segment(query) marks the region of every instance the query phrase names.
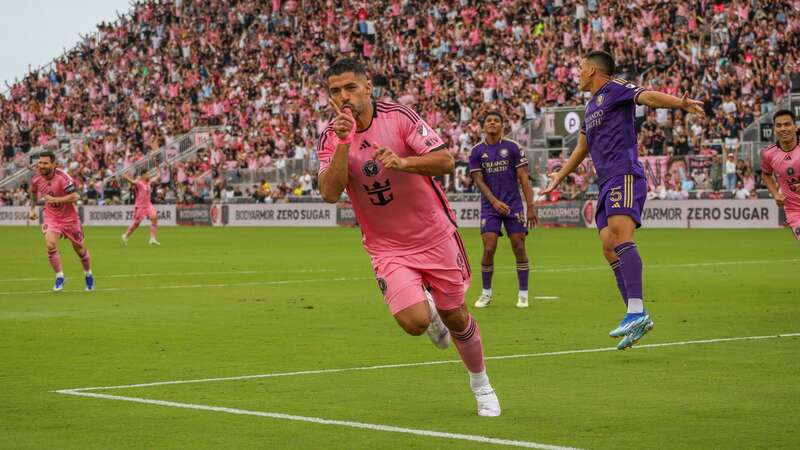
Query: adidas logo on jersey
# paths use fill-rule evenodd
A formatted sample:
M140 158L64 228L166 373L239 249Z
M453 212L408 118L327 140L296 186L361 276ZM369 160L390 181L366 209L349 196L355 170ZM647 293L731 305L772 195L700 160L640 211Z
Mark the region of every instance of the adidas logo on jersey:
M791 161L792 159L790 154L787 154L784 159L786 161Z
M368 141L364 140L360 146L359 150L364 150L370 147L371 145Z

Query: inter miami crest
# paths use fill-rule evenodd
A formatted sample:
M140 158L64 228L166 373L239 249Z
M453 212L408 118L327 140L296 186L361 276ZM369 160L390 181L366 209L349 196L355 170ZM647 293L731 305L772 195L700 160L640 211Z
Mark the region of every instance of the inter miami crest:
M382 278L377 278L377 284L383 295L385 295L388 288L387 282Z
M417 128L416 130L419 135L423 137L427 137L428 135L428 131L426 127L422 124L420 124Z
M379 171L379 167L377 163L373 160L366 160L362 168L364 175L369 177L376 176Z
M464 264L464 259L461 253L457 254L456 263L459 268L463 268Z

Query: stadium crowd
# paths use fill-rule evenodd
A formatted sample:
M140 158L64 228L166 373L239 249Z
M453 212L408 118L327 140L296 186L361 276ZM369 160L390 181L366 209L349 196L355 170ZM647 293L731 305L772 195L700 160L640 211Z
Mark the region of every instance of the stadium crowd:
M6 174L26 163L26 152L66 134L81 134L86 138L67 153L62 164L80 186L87 201L116 202L126 187L100 181L197 126L222 125L227 132L213 140L206 151L159 174L158 200L186 202L237 195L282 201L295 192L310 194L298 173L278 188L227 186L225 172L278 166L293 158L312 163L317 137L329 118L328 99L321 74L330 62L343 55L359 56L369 63L377 99L390 99L413 107L442 135L459 162L466 162L470 148L481 140L479 118L489 109L501 110L507 118L507 132L515 133L525 122L538 119L545 107L584 104L587 96L579 92L577 80L580 56L600 47L614 54L622 78L676 95L685 93L705 101L706 118L686 117L680 112L637 110L641 156L679 157L709 155L714 180L696 180L685 174L662 188L674 190L705 183L714 191L719 170L726 183L718 187L733 192L724 162L708 142L719 142L735 156L741 131L760 115L769 112L790 87L789 74L800 72L800 5L796 2L595 0L471 1L352 1L168 0L140 2L113 23L106 23L46 69L31 72L0 98L0 145ZM591 166L562 187L562 196L580 196L593 182ZM468 175L455 174L448 188L474 191ZM23 203L26 195L18 190L0 192L0 203ZM735 170L743 185L755 188L752 167Z

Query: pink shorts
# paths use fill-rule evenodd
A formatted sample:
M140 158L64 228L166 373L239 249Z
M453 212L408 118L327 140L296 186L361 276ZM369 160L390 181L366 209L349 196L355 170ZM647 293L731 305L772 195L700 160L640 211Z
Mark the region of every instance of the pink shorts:
M787 221L792 232L796 239L800 241L800 210L785 210Z
M146 218L150 218L157 214L156 209L152 206L147 207L136 207L134 213L134 221L141 221Z
M61 237L69 240L76 245L82 246L84 242L84 236L80 222L68 223L46 222L42 224L42 233L45 234L51 232L59 233Z
M399 256L373 256L372 261L379 288L384 295L384 299L393 315L415 304L425 300L423 288L429 289L438 310L450 310L458 308L464 304L464 296L470 284L471 272L468 259L461 239L456 231L452 238L444 240L434 247L415 254Z

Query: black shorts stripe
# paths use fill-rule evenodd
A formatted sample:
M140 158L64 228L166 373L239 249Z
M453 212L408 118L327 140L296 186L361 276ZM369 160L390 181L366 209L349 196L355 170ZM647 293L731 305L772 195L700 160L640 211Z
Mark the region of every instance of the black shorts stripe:
M437 196L444 210L444 212L449 221L457 228L457 224L453 218L450 213L450 209L447 202L433 178L429 177L429 180L433 189Z
M459 248L462 256L465 262L466 268L469 276L471 277L472 272L471 271L471 267L469 261L462 238L461 238L459 233L456 230L455 237L456 241Z

